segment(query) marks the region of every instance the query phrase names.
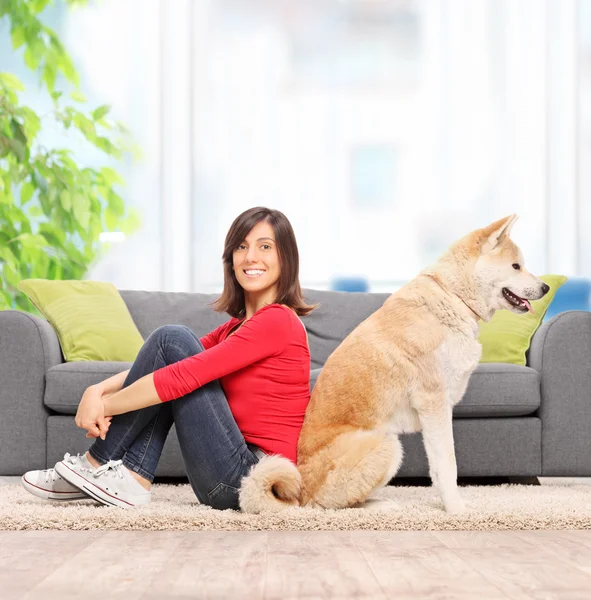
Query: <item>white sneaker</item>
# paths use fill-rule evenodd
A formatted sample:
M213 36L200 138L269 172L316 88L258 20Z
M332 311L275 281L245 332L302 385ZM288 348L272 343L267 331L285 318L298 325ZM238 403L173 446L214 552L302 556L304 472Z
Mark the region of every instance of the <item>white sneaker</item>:
M34 470L26 472L21 478L21 482L24 488L29 492L34 495L44 499L62 501L85 499L92 499L91 497L72 484L65 480L56 472L55 468L43 470Z
M87 467L74 457L66 454L63 461L57 463L54 468L60 476L73 485L79 488L98 501L108 506L117 506L121 508L130 508L149 503L151 499L151 491L145 489L131 474L127 468L123 465L122 460L111 461L97 468Z

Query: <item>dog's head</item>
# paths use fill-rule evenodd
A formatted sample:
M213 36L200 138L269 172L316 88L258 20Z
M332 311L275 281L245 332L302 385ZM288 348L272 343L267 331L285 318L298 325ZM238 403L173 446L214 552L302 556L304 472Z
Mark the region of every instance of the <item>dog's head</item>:
M514 214L497 221L487 227L472 232L467 239L470 252L475 261L472 273L480 301L485 303L485 308L490 314L498 309L506 309L518 314L533 312L530 301L542 298L549 290L549 286L527 270L522 252L509 236L512 228L518 217Z

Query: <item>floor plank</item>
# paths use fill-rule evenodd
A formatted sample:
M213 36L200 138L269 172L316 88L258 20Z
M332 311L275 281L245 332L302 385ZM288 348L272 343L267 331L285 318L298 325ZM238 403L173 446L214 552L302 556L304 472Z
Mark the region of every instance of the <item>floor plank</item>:
M504 591L509 597L517 599L535 598L540 599L580 600L588 597L591 589L591 575L572 565L560 555L547 551L544 546L536 541L534 531L528 536L521 535L521 532L471 532L433 532L438 538L496 587ZM559 537L555 540L560 544Z
M551 553L562 561L566 561L571 566L581 570L590 575L591 575L591 531L520 531L516 534L537 547L539 552L547 553Z
M265 596L266 600L282 600L288 598L358 598L385 599L385 595L371 570L363 558L352 538L351 531L315 531L309 532L269 531L268 535Z
M89 600L119 599L134 600L139 598L154 580L166 575L163 571L163 567L174 553L180 540L176 532L134 532L108 531L94 539L72 558L65 560L23 596L23 600L31 600L41 598L77 599L82 597Z
M0 533L0 597L4 600L21 597L36 586L38 582L48 577L64 564L76 559L79 554L106 534L102 531L86 532L82 535L77 535L78 532L60 531L5 531Z
M493 585L430 532L394 532L360 532L356 532L353 539L387 595L401 600L422 598L439 599L448 598L472 600L482 597L483 590L487 591L486 599L504 599L509 597Z
M154 580L150 588L141 596L141 600L160 600L164 598L187 598L197 594L200 599L214 599L237 598L260 599L264 598L265 569L267 549L267 532L213 531L176 533L180 540L173 554L165 565L162 576Z

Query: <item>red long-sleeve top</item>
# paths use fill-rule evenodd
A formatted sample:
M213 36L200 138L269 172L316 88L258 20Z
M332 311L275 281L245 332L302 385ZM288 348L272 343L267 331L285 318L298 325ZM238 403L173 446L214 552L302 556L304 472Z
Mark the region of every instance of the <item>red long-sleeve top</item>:
M297 463L297 444L310 396L310 356L305 328L295 313L283 304L270 304L260 309L233 334L229 334L242 320L233 318L200 339L204 351L155 371L153 375L156 392L162 402L179 398L214 380L219 379L236 422L246 441L256 445L268 454L280 454Z

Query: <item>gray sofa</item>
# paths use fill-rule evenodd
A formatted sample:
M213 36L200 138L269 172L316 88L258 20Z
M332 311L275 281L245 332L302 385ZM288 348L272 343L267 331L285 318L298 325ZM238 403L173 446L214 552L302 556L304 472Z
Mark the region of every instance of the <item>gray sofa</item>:
M533 338L526 367L504 364L481 364L473 374L463 400L454 410L454 431L459 476L591 476L591 312L569 311L558 315L542 325ZM81 453L93 443L73 421L80 398L87 387L130 367L130 363L108 362L65 362L54 329L47 321L21 311L0 311L0 475L19 475L28 470L52 467L66 452ZM306 289L303 294L308 302L322 305L304 320L308 334L312 359L312 386L328 356L354 327L382 305L388 294L321 291ZM207 305L218 296L209 294L133 291L120 291L144 339L157 327L168 324L184 324L201 336L227 320L229 316L216 313ZM427 477L428 468L420 434L402 436L406 456L398 476L405 477ZM156 476L183 477L185 473L174 425L157 470Z

